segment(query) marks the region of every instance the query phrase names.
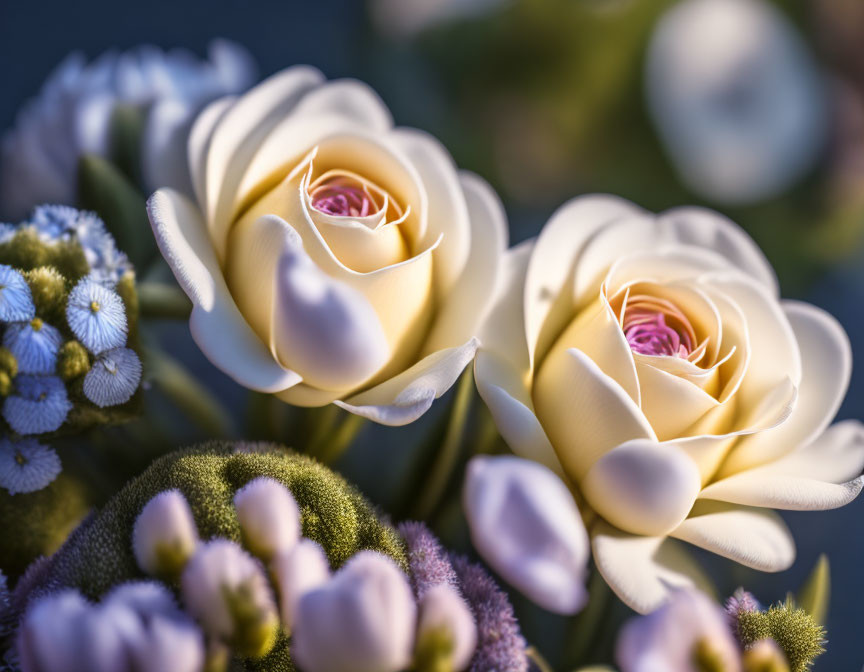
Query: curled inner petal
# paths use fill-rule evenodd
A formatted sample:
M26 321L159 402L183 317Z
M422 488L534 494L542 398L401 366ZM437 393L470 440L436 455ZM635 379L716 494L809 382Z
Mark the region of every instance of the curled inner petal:
M622 304L619 316L620 324L630 348L636 353L654 356L672 356L690 360L695 355L701 354L702 346L697 347L697 338L694 329L686 315L672 303L660 298L643 295L630 296L626 295Z
M383 205L376 200L372 192L367 186L348 176L335 176L318 183L311 191L312 206L322 213L335 216L356 217L365 217L379 211Z

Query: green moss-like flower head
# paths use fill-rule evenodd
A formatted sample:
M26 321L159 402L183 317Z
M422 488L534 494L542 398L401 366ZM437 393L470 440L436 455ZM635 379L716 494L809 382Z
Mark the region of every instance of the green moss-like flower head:
M791 672L804 672L809 669L817 656L824 652L825 630L804 610L789 602L775 605L766 611L744 611L739 614L738 629L742 644L747 648L763 639L773 639L785 653Z

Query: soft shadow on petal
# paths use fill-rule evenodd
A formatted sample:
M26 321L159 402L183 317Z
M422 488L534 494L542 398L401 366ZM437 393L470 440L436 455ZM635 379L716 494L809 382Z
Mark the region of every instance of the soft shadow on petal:
M463 505L468 521L474 546L490 566L508 582L545 609L561 614L573 614L583 607L588 597L584 582L590 551L588 537L571 492L553 472L533 461L507 456L473 458L468 466L463 495Z
M532 368L536 352L545 350L571 317L573 308L572 281L575 264L584 246L593 235L611 222L621 217L644 212L629 201L610 195L589 195L575 198L559 208L544 227L536 242L527 273L524 290L524 307L526 341Z
M779 289L776 274L764 254L752 238L739 226L721 214L705 208L693 207L679 207L658 214L658 223L672 232L680 243L706 248L724 256L734 265L765 286L775 298L779 296Z
M537 414L567 474L578 483L595 461L607 452L625 441L642 438L656 440L656 436L641 411L620 385L607 375L583 352L574 348L562 349L548 356L538 373L532 396Z
M824 311L808 304L786 301L783 306L797 340L801 355L802 374L797 404L788 419L776 428L742 438L721 467L718 478L722 478L775 460L809 443L824 431L834 417L847 390L851 372L851 349L847 335L834 318Z
M864 428L858 421L850 420L829 427L822 435L805 447L772 463L736 474L707 486L699 497L747 505L792 510L827 510L846 505L856 498L864 486L864 480L860 475L864 465Z
M325 274L309 259L297 235L293 243L286 245L275 270L275 281L272 332L272 348L281 363L301 375L306 384L323 389L353 389L370 379L389 360L390 352L381 325L373 308L360 292Z
M157 191L148 202L148 212L159 249L171 268L179 284L193 302L190 329L197 344L212 363L245 387L264 392L278 392L297 384L301 380L299 375L280 366L273 357L266 346L254 333L237 308L224 280L199 211L187 198L171 189Z
M779 515L770 510L745 507L725 503L703 501L696 504L689 517L670 535L757 570L769 572L781 571L790 567L795 560L795 545L790 531Z
M334 401L335 405L384 425L399 426L411 423L423 415L431 406L433 401L445 393L454 383L464 369L473 359L479 343L477 339L472 339L461 346L439 351L428 356L404 372L384 382L345 401Z
M424 347L424 352L429 353L463 343L469 338L477 335L490 309L493 296L501 275L508 238L506 215L499 198L486 182L474 174L461 172L460 181L467 202L470 225L470 251L461 273L449 291L432 327L432 331ZM434 254L434 263L446 258L447 236L446 232L440 246Z
M643 614L653 611L669 600L675 590L683 588L696 588L710 595L715 592L710 580L680 542L666 537L650 537L631 535L621 531L601 520L591 530L592 546L595 562L598 569L613 591L622 601L636 611Z

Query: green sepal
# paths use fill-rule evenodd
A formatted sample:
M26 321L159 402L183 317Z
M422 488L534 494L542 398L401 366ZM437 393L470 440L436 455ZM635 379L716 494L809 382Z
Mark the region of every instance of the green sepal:
M821 554L809 577L799 591L797 602L801 608L808 612L819 625L825 624L830 602L831 583L830 574L830 565L827 555Z

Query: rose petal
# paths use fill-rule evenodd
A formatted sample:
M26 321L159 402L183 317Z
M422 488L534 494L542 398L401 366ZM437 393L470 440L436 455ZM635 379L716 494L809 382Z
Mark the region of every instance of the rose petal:
M393 137L395 142L409 159L417 170L428 197L428 223L425 244L429 244L443 233L443 239L435 256L436 271L435 276L436 293L440 297L446 297L466 265L472 245L475 241L472 237L472 227L464 193L452 158L440 142L428 134L418 130L402 128L394 130Z
M671 209L657 215L660 225L673 231L678 242L711 250L724 256L736 267L765 286L775 298L779 296L779 288L775 272L762 251L749 235L739 226L721 214L708 209L690 206Z
M568 476L578 483L594 462L611 449L631 439L646 438L656 440L656 436L641 411L620 385L607 375L583 352L574 348L561 348L549 355L537 375L533 395L536 412Z
M476 175L462 171L460 175L460 182L468 207L470 227L470 251L463 269L445 298L423 351L429 353L457 345L477 334L491 306L493 295L501 274L508 237L506 216L499 198L487 183ZM448 233L436 253L436 260L443 258Z
M650 536L664 535L679 526L687 516L700 491L701 483L700 473L695 463L683 452L674 447L645 440L634 440L621 444L607 452L594 463L580 483L580 489L593 509L609 523L629 532Z
M277 392L297 384L301 379L299 375L280 366L273 357L266 346L254 333L239 311L226 285L198 209L185 196L166 188L155 193L148 202L148 213L158 245L181 287L193 302L190 328L193 338L211 362L243 386L263 392Z
M823 432L835 415L845 394L851 374L851 350L848 338L840 325L828 313L808 304L796 302L784 302L784 308L798 343L801 355L802 373L797 405L787 420L776 428L742 438L721 468L718 478L723 478L744 470L770 462L810 442Z
M845 421L829 428L819 437L805 447L769 464L739 473L711 484L704 489L699 497L746 505L795 510L826 510L843 506L856 498L864 485L864 480L860 476L864 463L864 429L858 421Z
M188 165L196 199L202 209L206 208L207 168L207 155L214 130L227 112L238 99L234 96L226 96L213 102L203 109L195 120L188 137L186 148L188 160L183 163Z
M413 422L425 413L431 406L432 402L447 391L474 357L479 341L472 339L461 346L438 351L426 357L407 370L384 382L345 401L333 402L344 409L384 425L399 426Z
M536 242L525 281L524 299L526 341L532 368L536 353L542 353L560 333L564 326L572 317L573 300L572 291L572 280L575 263L588 239L610 222L620 217L641 212L636 206L622 199L607 195L591 195L576 198L560 207L545 226Z
M231 223L236 192L245 169L264 137L299 101L308 92L323 81L323 75L315 69L304 66L296 66L282 71L265 80L242 96L220 119L213 131L207 152L206 175L207 187L205 201L201 203L217 258L224 259L228 231Z
M754 569L769 572L781 571L790 567L795 559L795 545L790 531L779 515L770 510L749 508L717 502L699 502L690 515L677 529L669 534L674 537L695 545Z
M678 541L664 537L650 537L626 534L601 520L591 529L593 556L598 569L613 591L623 602L639 613L645 614L655 610L667 602L675 591L684 588L696 588L710 595L715 592L710 580Z
M297 235L293 243L286 246L275 271L274 312L272 339L273 351L285 367L297 371L306 384L323 389L350 390L368 380L388 361L390 354L386 339L374 309L360 292L328 276L318 269L304 251Z
M295 108L296 116L309 116L338 115L356 122L365 128L376 133L385 133L393 127L392 115L377 93L366 83L352 79L338 79L329 81L305 95Z

